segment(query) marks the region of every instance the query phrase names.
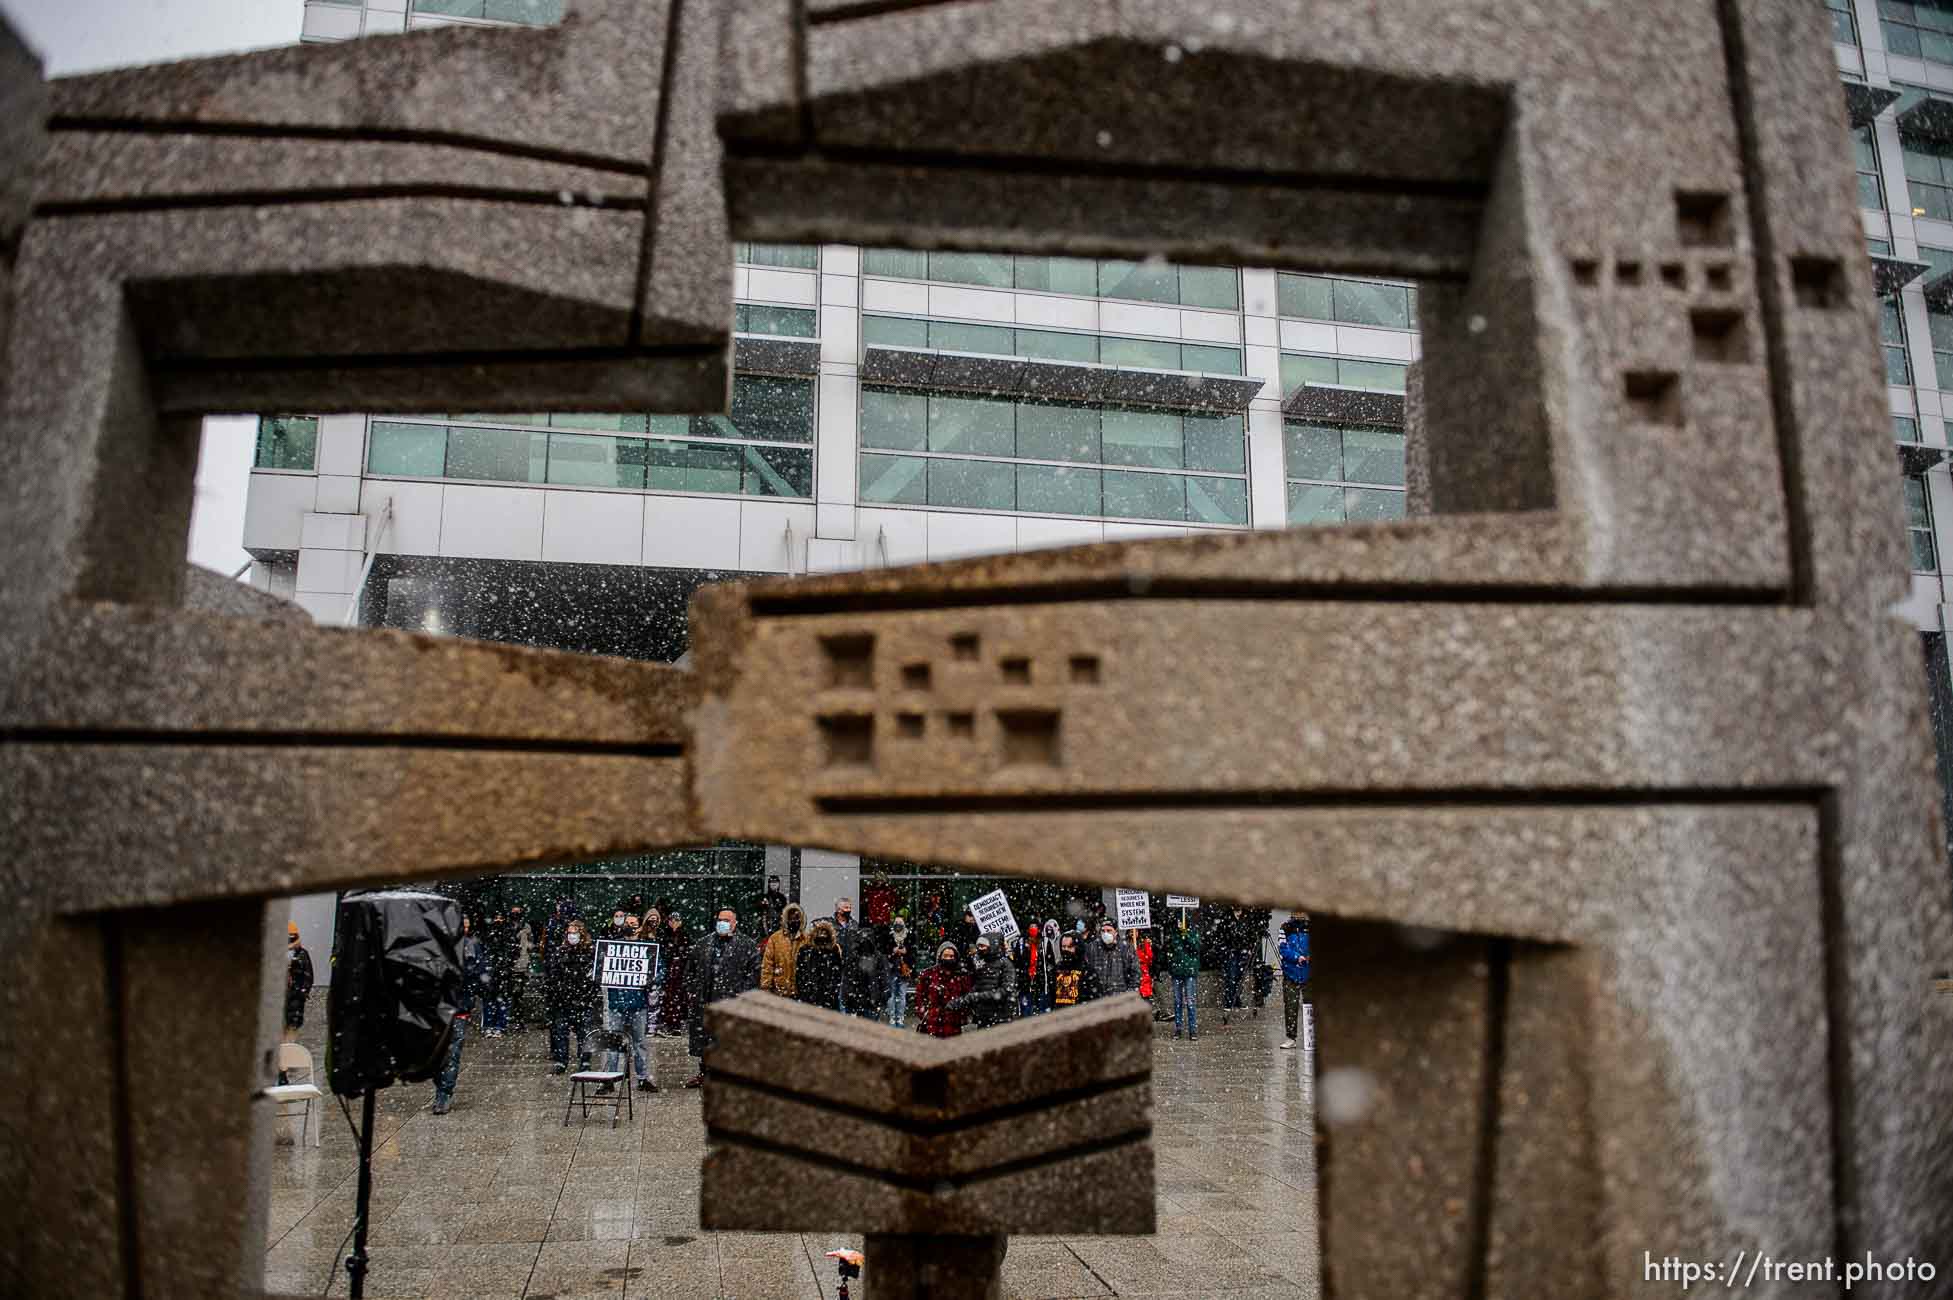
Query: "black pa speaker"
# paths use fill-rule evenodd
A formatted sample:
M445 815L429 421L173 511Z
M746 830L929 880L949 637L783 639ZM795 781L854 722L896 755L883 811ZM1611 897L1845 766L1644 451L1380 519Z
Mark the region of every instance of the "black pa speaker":
M460 908L452 899L424 892L388 890L350 893L342 897L337 912L329 1004L327 1071L332 1090L339 1095L354 1095L398 1081L419 1082L436 1075L448 1050L463 979L459 950L462 928Z

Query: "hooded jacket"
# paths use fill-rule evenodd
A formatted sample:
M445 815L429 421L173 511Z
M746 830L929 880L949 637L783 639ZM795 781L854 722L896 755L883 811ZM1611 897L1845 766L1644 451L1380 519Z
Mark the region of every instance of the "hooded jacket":
M1107 996L1122 992L1136 992L1141 984L1138 960L1131 947L1116 937L1112 946L1105 945L1095 933L1079 944L1083 962L1090 970L1097 989L1093 996Z
M767 938L762 954L760 987L784 997L794 997L796 993L796 973L799 954L810 944L812 938L806 926L804 911L799 904L789 903L782 910L780 927Z
M956 1002L971 989L971 978L963 972L959 958L948 966L932 965L918 974L915 989L916 1017L924 1033L939 1038L960 1035L964 1020L963 1013L954 1009Z
M951 1002L951 1009L969 1016L974 1028L983 1028L1005 1023L1016 1018L1018 1010L1016 970L1009 956L1005 951L1001 934L990 933L981 936L989 945L989 958L973 960L971 990Z
M796 962L794 997L800 1002L839 1011L846 972L846 957L837 931L830 921L823 919L815 923L811 940L800 950Z
M1286 981L1297 984L1306 984L1310 977L1310 937L1307 931L1292 921L1285 925L1285 932L1279 948L1283 976Z

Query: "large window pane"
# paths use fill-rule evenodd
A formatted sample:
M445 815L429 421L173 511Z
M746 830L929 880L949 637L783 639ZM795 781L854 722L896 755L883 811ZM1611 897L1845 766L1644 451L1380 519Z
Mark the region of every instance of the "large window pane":
M1213 267L1183 266L1179 268L1180 282L1180 303L1189 306L1237 310L1240 303L1238 270L1232 267Z
M645 484L645 442L641 440L579 434L555 433L550 435L547 482L602 487L642 488Z
M1100 410L1094 406L1023 402L1018 404L1016 455L1029 459L1094 462L1101 460Z
M938 251L930 253L928 258L929 278L934 280L1008 289L1014 283L1014 259L1011 255Z
M1185 464L1189 468L1244 473L1246 468L1245 439L1243 417L1237 414L1206 415L1202 414L1189 414L1184 417Z
M928 348L928 322L920 319L882 316L865 316L862 322L863 340L865 345L910 348Z
M741 449L744 453L744 477L742 491L747 495L804 498L813 496L812 451L779 447L747 446Z
M447 430L445 426L398 423L374 420L370 425L368 444L368 472L377 475L404 475L424 477L441 477L445 470Z
M928 450L969 454L1009 456L1015 453L1015 402L1003 399L932 396L929 400L928 418L929 424Z
M1106 516L1121 518L1183 520L1187 517L1185 484L1182 476L1107 470L1103 476L1103 490Z
M863 269L865 274L870 275L918 279L928 279L928 255L925 251L898 249L867 249L863 255Z
M1014 351L1013 331L1007 327L977 325L949 322L931 321L928 325L929 347L942 350L1004 355L1012 355Z
M548 423L553 428L595 430L628 433L641 433L647 431L649 417L638 414L557 413L549 416Z
M928 462L928 501L930 505L1005 510L1014 508L1014 467L1006 463L936 459Z
M1176 412L1139 409L1106 408L1102 420L1104 456L1105 463L1133 465L1166 469L1184 467L1182 417Z
M1360 360L1342 359L1337 362L1338 382L1344 386L1403 392L1406 386L1407 368L1401 364Z
M1405 493L1376 489L1350 488L1345 490L1345 516L1350 523L1405 518Z
M315 468L318 421L314 416L262 416L259 420L253 467L266 469L311 470Z
M1107 337L1102 339L1100 347L1100 358L1105 364L1141 368L1176 370L1181 369L1181 344L1162 341Z
M926 504L926 461L920 458L865 454L860 457L861 500L868 502L919 505Z
M1164 303L1177 303L1179 292L1177 268L1161 259L1150 259L1144 262L1110 260L1102 261L1099 266L1099 292L1101 296Z
M454 427L449 431L447 477L512 482L543 482L546 462L548 434L540 432Z
M752 265L812 270L818 267L818 247L810 244L774 244L741 242L734 245L736 261Z
M1185 480L1189 520L1196 522L1227 524L1245 524L1247 520L1247 504L1246 483L1243 479L1188 476Z
M1338 279L1333 284L1335 319L1342 322L1361 325L1408 328L1410 323L1408 290L1402 286L1377 284L1361 281Z
M1285 353L1280 357L1280 375L1284 397L1306 384L1335 385L1338 381L1338 370L1335 358Z
M655 490L736 494L742 491L742 467L744 447L703 443L677 443L651 442L647 450L647 486Z
M1341 430L1338 426L1288 421L1284 427L1286 474L1289 479L1313 479L1337 481L1342 479L1342 443Z
M1322 277L1300 275L1289 273L1279 273L1277 282L1278 298L1278 311L1281 316L1323 320L1333 320L1332 281Z
M1344 522L1343 488L1325 485L1290 483L1288 487L1288 522L1292 525L1305 525L1339 523Z
M1097 263L1092 259L1057 257L1018 256L1016 260L1016 288L1093 296L1097 291Z
M1396 485L1402 486L1405 481L1405 436L1394 430L1353 426L1343 430L1345 477L1351 482Z
M817 316L814 310L809 309L753 304L738 304L736 308L735 330L739 332L810 338L817 335Z
M775 441L811 442L813 438L814 386L812 380L756 376L737 376L734 381L729 415L730 433L734 436ZM722 418L714 416L705 419L716 422Z
M1192 344L1183 344L1181 350L1180 369L1213 374L1240 375L1242 371L1242 355L1239 349L1229 347Z
M1036 358L1089 363L1099 361L1100 348L1098 335L1020 329L1016 331L1016 355Z
M927 399L923 394L876 389L864 389L861 395L861 439L864 447L904 450L922 450L926 447Z
M1043 466L1018 466L1017 471L1017 509L1029 512L1093 516L1100 513L1101 473L1095 469Z

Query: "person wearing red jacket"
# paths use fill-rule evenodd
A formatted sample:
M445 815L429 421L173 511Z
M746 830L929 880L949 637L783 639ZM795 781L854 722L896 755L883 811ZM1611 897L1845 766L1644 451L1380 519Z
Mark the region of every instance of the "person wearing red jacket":
M938 964L918 975L915 985L914 1003L919 1027L926 1035L943 1038L959 1035L963 1030L964 1014L951 1009L952 1001L970 992L973 986L971 978L959 965L959 953L955 942L945 942L938 948Z

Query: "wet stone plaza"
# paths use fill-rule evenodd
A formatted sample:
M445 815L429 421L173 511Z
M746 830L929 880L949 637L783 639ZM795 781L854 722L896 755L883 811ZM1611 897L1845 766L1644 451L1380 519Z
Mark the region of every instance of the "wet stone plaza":
M567 1082L549 1073L544 1030L485 1040L471 1035L451 1113L431 1114L431 1084L397 1086L380 1093L367 1295L383 1297L727 1297L736 1300L815 1300L836 1295L835 1265L823 1252L862 1245L860 1236L706 1233L699 1228L700 1163L705 1149L699 1092L678 1086L694 1072L682 1038L657 1040L655 1070L662 1092L635 1094L635 1118L611 1127L608 1110L563 1124ZM1156 1026L1153 1075L1159 1233L1151 1237L1013 1237L1003 1269L1004 1294L1012 1300L1113 1296L1222 1295L1232 1300L1302 1300L1316 1296L1317 1223L1313 1185L1312 1097L1302 1053L1280 1051L1281 1017L1274 1008L1225 1028L1215 1019L1195 1042L1172 1041L1169 1025ZM321 1147L281 1143L275 1148L265 1290L279 1294L347 1294L339 1247L352 1225L356 1172L354 1138L330 1097ZM322 1063L323 1005L300 1037ZM851 1290L856 1299L874 1296L872 1268Z

